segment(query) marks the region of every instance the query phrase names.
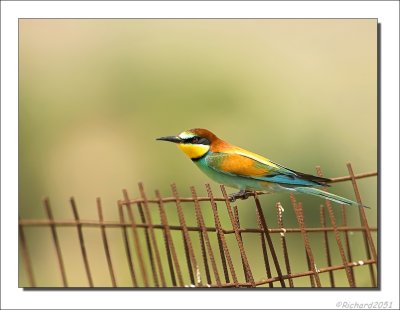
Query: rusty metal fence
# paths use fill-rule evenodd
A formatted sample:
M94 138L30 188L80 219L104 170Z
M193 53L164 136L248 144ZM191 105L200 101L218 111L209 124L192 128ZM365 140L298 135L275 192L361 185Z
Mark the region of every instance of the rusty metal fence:
M58 263L58 270L64 287L68 287L68 276L59 239L58 227L72 227L78 234L80 253L87 279L87 286L96 287L88 257L84 231L84 227L96 227L101 235L103 246L112 287L118 286L107 233L111 229L121 229L122 236L132 287L295 287L295 279L308 277L308 287L337 287L337 278L345 273L346 287L357 287L356 269L368 266L369 287L378 287L377 249L374 242L377 232L377 227L369 227L364 208L359 208L359 226L349 225L347 216L348 208L344 206L332 206L328 200L315 211L319 213L319 227L306 227L302 203L291 194L291 203L298 225L294 227L285 227L283 220L283 207L279 202L275 204L276 218L266 218L260 203L260 193L253 193L247 200L254 200L254 208L245 212L255 212L255 219L253 227L242 227L237 205L242 201L230 202L224 186L220 186L221 193L217 195L211 190L210 185L206 184L207 197L199 197L194 187L190 187L191 197L179 197L176 185L171 185L172 197L161 197L160 192L155 190L155 198L149 198L144 189L143 184L139 184L140 198L131 199L127 190L123 190L123 199L118 201L119 221L108 221L104 219L101 199L97 198L98 220L84 220L80 218L75 200L71 198L70 203L74 216L73 220L55 220L48 198L43 201L47 219L19 219L19 235L22 263L29 282L28 287L36 287L35 273L44 272L35 268L35 262L31 258L29 249L35 245L28 244L25 231L27 227L40 227L51 231L52 240ZM363 178L376 177L378 172L354 174L350 162L347 166L350 175L331 179L335 182L351 182L357 201L363 203L356 180ZM351 234L362 234L365 257L354 259L352 252ZM257 255L263 262L262 274L256 274L249 256L249 245L254 247L256 243ZM291 249L287 241L288 234L301 235L303 251ZM293 272L293 261L300 255L305 255L307 264L302 272ZM171 225L167 216L166 208L175 206L178 215L179 225ZM188 225L183 209L191 205L194 210L197 225ZM311 246L310 234L321 234L322 244ZM212 209L213 225L207 225L203 213ZM314 255L323 255L325 266L317 266ZM333 251L338 251L341 264L333 264ZM323 286L320 277L325 274L330 277ZM340 219L335 216L334 208L340 208ZM179 256L177 248L183 244L184 251ZM317 166L317 174L322 176L321 169ZM153 216L156 208L158 216ZM199 245L197 250L193 242Z

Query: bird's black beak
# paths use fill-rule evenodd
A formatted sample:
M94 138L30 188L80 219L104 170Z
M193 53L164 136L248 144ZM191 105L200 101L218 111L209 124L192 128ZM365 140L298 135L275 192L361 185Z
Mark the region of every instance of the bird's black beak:
M182 139L176 136L164 136L166 137L162 137L155 139L158 140L167 141L175 143L181 143L182 141Z

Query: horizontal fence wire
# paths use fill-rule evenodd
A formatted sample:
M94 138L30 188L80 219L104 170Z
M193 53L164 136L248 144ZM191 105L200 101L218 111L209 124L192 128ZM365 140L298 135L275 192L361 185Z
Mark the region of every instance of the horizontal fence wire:
M328 199L320 207L317 215L319 227L309 227L302 203L290 195L297 227L289 227L283 223L283 206L279 202L275 204L276 218L271 227L271 218L266 219L260 199L262 192L252 192L247 199L255 205L252 211L246 206L246 214L255 214L252 227L245 227L239 211L240 200L231 202L224 186L220 186L221 193L217 196L211 189L210 185L206 184L207 197L198 196L195 187L190 187L191 197L181 197L175 184L171 184L172 197L162 197L157 189L154 198L148 197L143 184L139 183L139 198L131 199L127 190L123 189L123 198L116 203L119 220L104 220L101 198L96 199L98 220L87 220L80 217L77 203L74 198L69 199L74 219L55 219L48 198L44 198L43 205L47 215L47 219L29 219L19 218L19 232L22 270L26 273L28 287L74 286L69 279L73 276L68 260L67 250L62 248L65 231L60 227L73 227L78 235L77 254L81 256L86 282L76 286L83 287L108 287L108 285L96 285L96 274L85 231L90 227L97 229L103 244L101 250L106 260L111 287L120 287L123 279L117 279L117 270L121 269L121 261L114 256L115 244L110 237L111 231L116 228L120 230L121 244L127 268L125 272L131 287L219 287L224 288L247 287L296 287L300 278L308 279L308 283L302 280L301 287L344 287L339 282L345 282L347 287L367 286L357 282L355 269L368 265L370 287L377 287L377 253L373 235L378 233L378 228L369 225L364 208L359 208L359 225L350 223L347 206L338 206L340 217ZM37 245L29 242L29 226L49 230L58 267L54 271L59 274L60 283L41 285L34 275L50 271L38 269L37 255L32 255ZM351 163L347 163L349 175L330 179L332 183L343 182L351 183L357 202L361 204L362 200L357 181L364 178L377 177L377 172L354 174ZM355 257L351 237L358 233L363 240L364 258ZM296 264L301 256L306 260L302 271L296 270ZM179 225L171 225L171 216L178 220ZM194 220L188 217L187 209L192 209ZM321 168L317 166L317 175L322 176ZM296 238L295 247L290 238Z

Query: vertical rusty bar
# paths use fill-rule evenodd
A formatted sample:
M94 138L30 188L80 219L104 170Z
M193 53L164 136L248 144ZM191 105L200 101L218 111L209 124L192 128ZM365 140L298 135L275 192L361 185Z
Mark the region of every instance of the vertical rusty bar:
M116 287L116 281L110 254L107 238L107 237L104 223L100 197L96 199L99 220L101 231L104 247L109 271L111 279L112 285L114 287Z
M338 230L334 213L332 208L331 203L327 198L325 201L325 205L328 211L328 214L334 231L335 237L342 260L343 265L345 268L346 274L349 284L350 287L355 287L355 285L351 270L351 269L348 265L348 263L340 236L340 232ZM320 166L316 166L317 175L321 177L322 177L322 172Z
M227 265L224 252L224 248L221 239L223 234L221 226L220 228L217 227L217 223L216 225L216 232L219 249L221 260L222 265L224 273L225 281L226 283L230 283L229 274ZM215 215L213 203L210 197L210 203L212 207L213 211L214 219L215 222ZM207 184L206 187L207 189Z
M245 270L244 268L245 277L250 280L249 281L253 287L255 287L255 283L247 257L245 253L244 247L235 218L233 214L229 199L224 186L220 184L221 191L225 199L225 203L228 211L229 217L231 221L235 234L236 239L239 249L241 256L242 261L244 264Z
M164 243L166 251L167 259L171 278L172 286L175 287L177 286L173 263L171 253L170 247L170 243L167 234L167 230L169 229L165 223L164 218L165 218L165 214L163 214L163 211L161 207L162 201L161 196L159 199L159 203L158 203L160 215L161 224L163 225L163 230L162 228L163 233ZM158 199L159 193L156 189L156 196Z
M161 283L162 287L166 287L163 269L158 248L155 237L154 229L151 217L150 210L149 210L147 197L145 193L144 188L142 183L139 183L139 189L141 196L143 200L145 215L147 219L150 235L150 241L152 242L155 254L156 259L156 263L160 274Z
M345 240L345 244L347 253L348 261L350 262L352 261L352 257L350 243L349 233L348 231L344 231ZM343 205L341 205L341 220L342 226L346 227L347 225L346 207ZM354 268L352 267L350 268L354 283L354 284L356 288L356 281L355 277Z
M293 209L296 217L296 219L299 224L299 225L303 239L303 242L305 246L303 231L300 226L299 217L297 209L297 203L293 194L290 195ZM311 262L307 251L307 249L306 247L304 248L305 252L306 259L308 270L314 271L312 268ZM311 287L315 287L314 273L309 275L310 283Z
M206 274L207 284L211 284L211 276L210 272L209 267L207 256L206 247L204 237L201 231L199 231L199 239L200 243L203 262ZM196 213L196 218L199 229L200 227L198 220L198 217Z
M254 192L254 198L259 215L260 220L261 222L262 228L264 231L265 236L267 240L270 250L275 266L279 279L280 283L282 287L286 287L286 285L283 279L281 269L279 263L273 244L268 228L263 212L261 206L257 193L258 192Z
M242 243L243 243L243 239L241 230L240 230L241 228L239 216L238 208L235 204L233 207L234 216L236 224L238 228L238 233L240 237ZM247 283L250 281L248 277L246 271L244 274L246 283ZM245 263L242 258L242 265L244 271L246 268Z
M263 254L264 261L264 265L266 270L266 272L268 279L272 278L272 276L270 264L268 256L265 238L263 232L261 232L260 235L261 246ZM257 208L256 209L256 215L258 228L263 231L264 231L261 220L261 217ZM268 282L268 286L271 288L274 287L274 282L270 281L272 282Z
M144 229L146 244L147 250L149 257L152 274L154 285L155 287L159 287L159 283L158 279L157 272L154 260L153 250L152 249L150 236L149 231L149 226L146 226L145 231ZM139 213L140 215L141 223L147 225L146 220L142 206L142 205L139 201L137 204Z
M183 279L177 256L170 229L168 222L167 217L162 199L160 194L158 190L155 193L158 200L161 222L163 226L164 235L164 239L165 243L169 266L170 266L171 279L173 284L173 286L177 286L174 271L173 262L175 265L176 272L178 278L179 286L183 287L184 285ZM172 255L172 262L171 259L171 253Z
M214 199L214 197L211 188L209 184L206 184L206 189L209 197L213 212L218 236L222 246L221 257L225 257L228 263L229 268L232 276L233 281L236 287L238 287L238 282L233 264L231 258L229 251L221 225L218 213L217 205ZM229 281L229 277L226 277L228 280ZM221 246L220 249L221 251Z
M62 256L58 238L56 230L56 227L54 223L54 219L52 213L49 200L48 198L45 198L44 201L45 210L47 214L48 218L50 222L50 226L54 244L56 251L59 267L62 279L62 282L64 287L68 287L66 275Z
M282 231L280 234L281 244L283 252L285 263L287 273L289 277L288 282L289 280L289 285L290 287L294 287L293 278L292 280L291 273L291 269L290 265L288 252L286 240L284 224L283 223L283 208L280 202L278 202L277 204L276 202L277 214L277 218L278 226Z
M230 283L230 281L228 267L225 256L224 251L224 249L220 233L219 234L217 230L217 234L218 248L220 253L221 261L224 273L225 281L226 283Z
M371 233L366 216L364 208L360 207L359 210L360 221L362 226L364 227L363 235L366 253L369 260L371 257L371 252L376 264L378 264L376 249L372 238ZM362 200L354 174L351 163L347 163L347 167L350 175L353 187L356 197L358 203L362 205ZM372 264L370 264L369 267L371 279L372 286L377 287L374 270Z
M355 287L354 280L352 276L351 270L352 269L348 267L348 262L345 255L342 242L341 241L340 234L337 228L335 217L329 200L326 200L326 205L332 226L334 230L335 236L337 242L343 265L345 266L346 273L350 287Z
M128 216L131 224L133 239L135 246L139 262L139 266L142 276L143 282L145 287L149 287L149 285L147 273L145 266L143 254L137 229L136 221L131 207L131 203L129 198L128 191L124 188L123 193L128 212Z
M84 240L82 228L82 226L79 222L80 220L77 207L75 201L73 197L71 197L70 200L71 205L74 216L74 218L77 224L77 228L80 245L86 273L88 279L89 285L89 287L93 287L93 282L91 274L85 245Z
M36 287L36 284L32 267L29 253L25 236L23 229L23 225L19 224L19 236L21 245L23 261L24 261L24 265L27 273L30 287ZM20 217L19 220L21 220Z
M177 190L175 183L171 185L172 192L175 199L180 224L182 228L182 232L184 243L187 261L188 261L188 265L190 276L191 282L197 286L202 283L198 283L199 278L195 280L195 276L192 270L196 270L196 277L198 274L198 266L196 258L193 249L192 244L187 227L179 196Z
M145 287L149 287L149 283L148 278L146 267L144 262L144 258L142 248L138 234L138 229L136 225L136 221L134 217L132 209L130 204L127 205L127 206L129 221L130 221L132 230L133 238L137 254L139 262L139 266L141 273L144 286Z
M121 201L118 201L118 208L120 220L121 228L124 244L128 265L133 286L135 287L139 286L137 284L136 276L133 264L133 261L130 248L129 241L127 233L127 227L125 226L125 222L123 208Z
M309 257L306 248L305 250L305 257L306 255L307 266L308 270L314 271L313 270L311 266L310 258ZM309 275L310 283L311 287L314 288L315 286L315 284L314 275L312 274Z
M206 228L197 196L197 194L194 187L190 187L195 206L196 215L198 224L201 230L201 232L206 244L207 250L209 254L210 260L214 275L214 277L218 286L221 286L221 284L218 270L213 252ZM211 279L206 278L209 281L208 284L211 284ZM205 256L205 260L207 260L206 254Z
M325 230L323 234L324 238L324 245L325 255L327 262L328 267L332 266L331 254L330 249L328 236L328 232L326 231ZM325 209L323 205L321 205L320 208L320 223L322 228L326 228ZM330 283L331 287L335 287L335 285L334 274L332 270L329 271L329 275Z
M305 231L304 216L301 202L297 203L296 202L293 194L291 194L291 198L296 217L301 230L301 234L302 234L305 247L308 261L310 269L314 272L313 273L314 279L317 285L317 287L321 287L321 284L318 272L312 252L307 232Z
M201 215L201 213L199 203L197 200L197 198L194 187L190 187L192 194L192 198L194 202L195 212L197 224L200 229L199 234L199 239L201 247L201 251L203 260L203 264L205 269L206 274L207 284L211 284L212 283L207 256L205 241L205 238L203 234L202 224L200 219Z

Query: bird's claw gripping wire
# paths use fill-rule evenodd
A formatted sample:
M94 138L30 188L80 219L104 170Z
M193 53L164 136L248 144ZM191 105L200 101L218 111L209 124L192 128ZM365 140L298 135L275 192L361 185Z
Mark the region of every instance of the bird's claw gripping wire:
M239 192L235 193L229 195L229 198L230 202L234 202L238 199L240 199L244 200L248 198L251 194L252 192L244 190L240 190Z

